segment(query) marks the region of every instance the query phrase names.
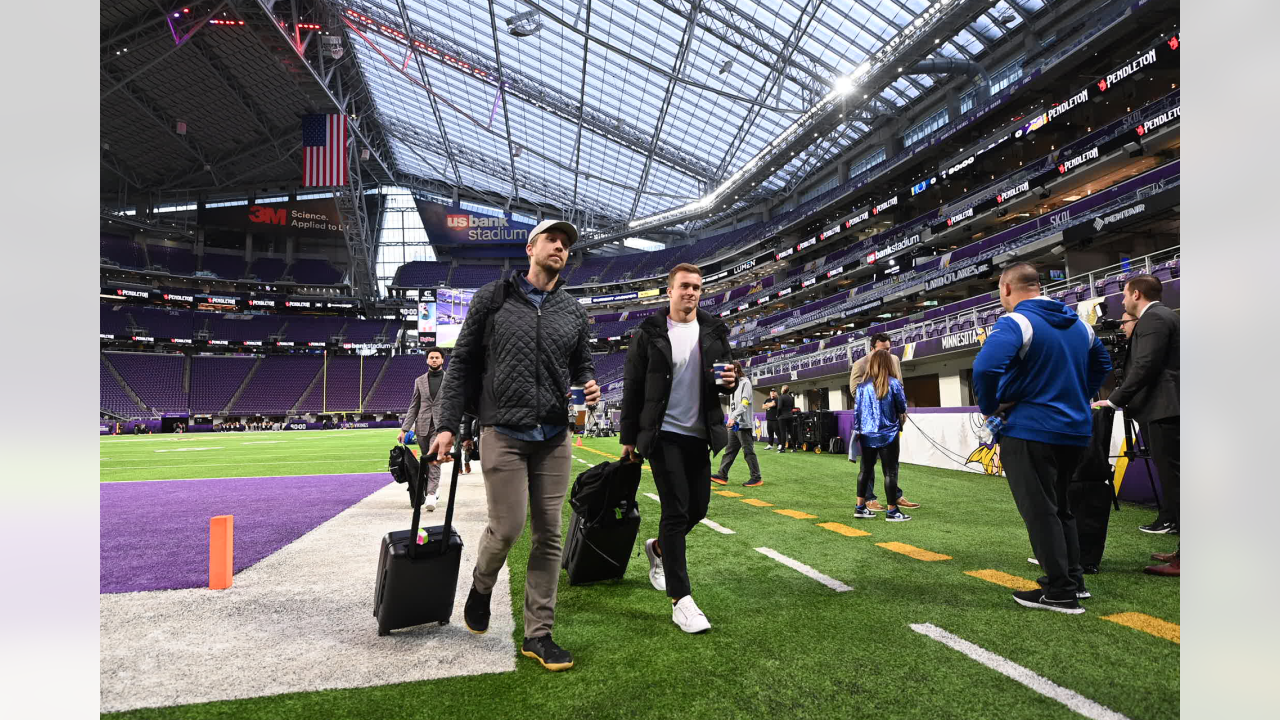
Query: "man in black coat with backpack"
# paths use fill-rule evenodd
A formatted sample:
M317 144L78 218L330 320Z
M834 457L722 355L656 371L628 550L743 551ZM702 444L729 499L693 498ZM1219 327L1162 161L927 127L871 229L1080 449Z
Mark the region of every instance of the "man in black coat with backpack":
M702 283L701 270L692 264L679 264L669 272L668 283L669 306L643 321L632 334L625 365L620 436L624 457L636 462L648 457L661 501L660 537L647 540L644 547L650 564L650 579L655 589L666 591L672 602L673 622L688 634L709 630L709 620L693 601L685 559L686 536L706 514L710 494L711 457L727 445L728 435L719 395L732 393L738 380L728 362L731 352L726 324L718 318L698 308ZM718 376L713 365L725 362Z

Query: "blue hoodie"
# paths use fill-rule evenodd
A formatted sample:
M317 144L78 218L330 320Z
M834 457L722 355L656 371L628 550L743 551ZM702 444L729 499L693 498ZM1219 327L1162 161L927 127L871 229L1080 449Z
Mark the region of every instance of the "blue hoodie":
M1111 367L1108 353L1091 328L1063 303L1040 297L1022 301L995 323L974 362L973 386L980 410L986 416L993 414L1002 403L1016 403L1008 413L1002 436L1059 445L1088 446L1092 431L1090 400L1098 391Z

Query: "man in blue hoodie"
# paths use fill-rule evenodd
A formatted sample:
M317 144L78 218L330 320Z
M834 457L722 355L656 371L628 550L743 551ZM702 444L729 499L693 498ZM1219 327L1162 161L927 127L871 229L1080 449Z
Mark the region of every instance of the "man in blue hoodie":
M1028 530L1032 548L1048 579L1042 589L1014 592L1014 599L1023 606L1072 614L1085 612L1077 600L1090 597L1084 585L1076 526L1066 491L1092 435L1090 399L1097 393L1111 367L1107 351L1087 324L1065 305L1041 296L1038 272L1030 263L1015 263L1004 270L999 281L1000 301L1006 312L993 327L974 362L973 387L983 416L1001 413L1006 421L999 434L1001 459L1016 504Z

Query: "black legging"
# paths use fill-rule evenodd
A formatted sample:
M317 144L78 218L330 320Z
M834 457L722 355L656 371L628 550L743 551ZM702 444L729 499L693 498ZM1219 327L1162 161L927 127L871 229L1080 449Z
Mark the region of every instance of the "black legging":
M772 446L775 445L775 438L781 438L781 431L779 427L779 421L776 419L771 419L767 421L767 429L768 445ZM779 448L781 445L779 442L778 444Z
M901 495L897 484L899 452L900 448L898 435L890 444L880 447L871 447L866 444L864 437L860 435L858 440L862 457L858 478L857 496L865 500L873 489L875 478L874 468L877 458L880 460L884 477L884 487L888 504L895 507Z

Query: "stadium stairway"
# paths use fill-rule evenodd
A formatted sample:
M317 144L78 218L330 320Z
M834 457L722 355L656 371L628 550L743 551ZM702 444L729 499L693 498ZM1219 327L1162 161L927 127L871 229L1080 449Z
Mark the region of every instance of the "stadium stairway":
M183 395L189 399L190 397L190 385L192 360L190 354L183 354L182 389ZM190 402L188 399L188 411L190 408Z
M144 403L141 400L124 379L119 372L106 357L105 353L100 353L104 365L108 370L111 375L129 398L133 402L137 405L140 411L152 412L152 409Z
M262 363L263 358L259 357L245 377L240 385L223 408L221 414L228 414L244 391L249 385Z
M325 367L322 362L320 368L307 387L292 407L290 408L289 415L297 415L301 407L315 389L317 384L321 383L325 373Z
M375 378L368 391L361 400L362 407L367 404L376 391L386 372L387 368L391 365L389 357L384 362L376 378Z

